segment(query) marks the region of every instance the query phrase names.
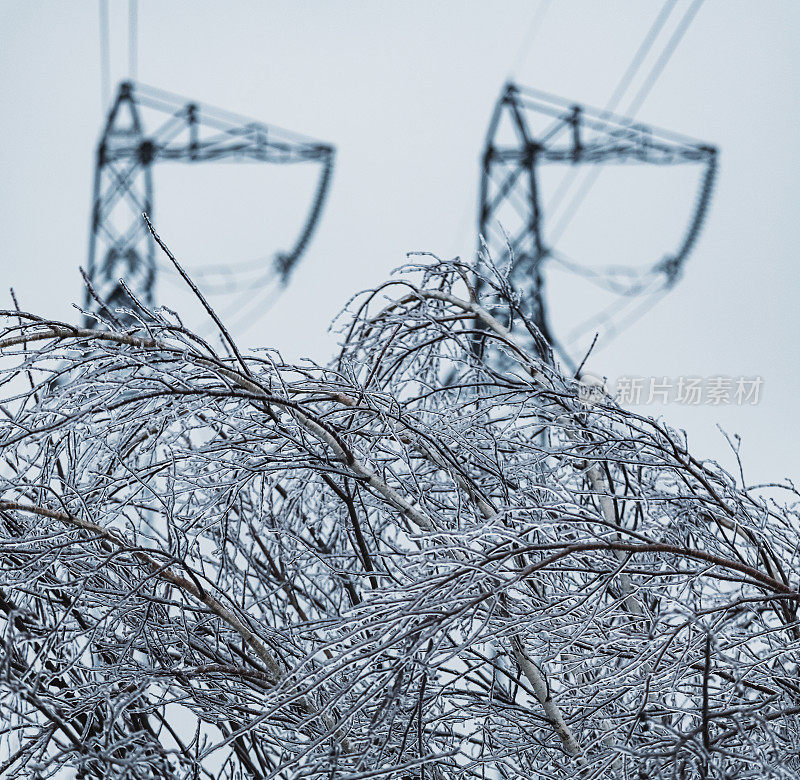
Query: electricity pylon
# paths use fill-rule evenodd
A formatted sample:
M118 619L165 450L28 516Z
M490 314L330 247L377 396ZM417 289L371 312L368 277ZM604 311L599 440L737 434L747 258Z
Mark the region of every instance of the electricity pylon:
M482 251L484 242L492 261L500 267L513 258L509 279L511 286L520 293L530 316L549 343L555 344L547 315L543 269L553 249L548 245L545 208L540 191L539 167L549 164L602 166L611 162L656 165L697 164L703 167L696 204L682 240L675 251L647 267L643 272L658 277L664 289L674 284L697 239L709 206L717 165L717 151L714 147L675 133L643 125L626 118L576 104L527 88L508 83L501 93L489 125L482 163L478 227ZM478 280L478 293L485 293L484 285Z
M118 280L123 279L130 290L146 305L153 304L156 272L154 245L142 216L143 211L153 218L153 165L163 162L195 163L225 161L284 164L317 163L321 168L310 210L297 239L289 250L275 255L273 262L277 273L285 280L300 258L310 239L320 216L332 174L334 150L331 146L290 132L199 104L137 83L123 82L119 87L97 150L88 262L88 277L99 296L110 308L132 305ZM144 112L157 121L154 127L145 127ZM86 306L89 311L97 307L87 290Z

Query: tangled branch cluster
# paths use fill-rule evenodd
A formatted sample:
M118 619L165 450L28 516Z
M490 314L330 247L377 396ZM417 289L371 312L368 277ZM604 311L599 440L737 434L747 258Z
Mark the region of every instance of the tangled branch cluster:
M254 778L795 778L800 776L799 515L761 499L713 464L694 459L676 431L621 408L611 399L587 406L572 381L526 346L536 334L499 278L485 279L494 301L505 296L507 309L498 319L470 294L466 269L457 263L432 262L355 300L339 357L331 366L287 365L272 351L241 355L226 333L218 350L186 329L171 311L132 308L125 323L105 317L91 330L8 310L0 337L5 395L0 422L0 622L3 644L0 672L0 774L17 777ZM524 340L499 323L513 320L533 334Z

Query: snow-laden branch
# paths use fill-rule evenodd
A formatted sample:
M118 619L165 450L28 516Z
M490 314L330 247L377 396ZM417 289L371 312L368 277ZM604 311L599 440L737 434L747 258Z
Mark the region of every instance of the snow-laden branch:
M340 353L330 366L285 365L274 352L241 353L226 331L220 351L187 330L168 312L131 309L129 330L112 321L87 330L18 311L2 312L0 439L0 623L2 627L0 775L52 777L68 766L88 777L429 777L795 777L799 736L798 513L763 500L713 464L693 459L679 433L607 401L589 407L543 352L531 322L510 332L501 322L511 321L469 290L467 267L434 261L354 300Z

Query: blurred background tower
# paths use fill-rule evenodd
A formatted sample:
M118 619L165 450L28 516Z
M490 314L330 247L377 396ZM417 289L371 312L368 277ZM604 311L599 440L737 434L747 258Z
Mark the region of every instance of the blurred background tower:
M673 252L637 269L639 277L634 284L631 273L626 270L624 286L612 278L598 280L627 294L651 293L672 286L695 244L707 212L715 178L717 149L685 136L636 123L625 117L579 105L511 82L503 88L490 121L482 161L478 226L480 246L501 269L511 262L508 282L521 296L521 306L567 362L571 362L552 330L548 320L545 291L545 269L548 259L558 258L557 240L572 215L568 213L550 233L546 218L547 205L543 201L540 178L542 166L560 164L568 167L593 166L595 177L601 166L612 164L664 165L693 164L703 167L696 203L680 244ZM478 293L487 294L486 285L478 281ZM585 180L583 195L594 180ZM581 269L572 262L573 272Z
M318 223L329 186L335 153L331 146L300 135L212 108L130 81L120 84L97 149L87 272L90 282L99 296L112 310L133 305L118 280L123 279L128 288L146 306L155 303L156 264L155 247L142 216L143 211L154 220L153 165L166 162L192 163L225 161L283 164L313 163L320 167L316 187L308 214L294 243L287 250L276 252L271 258L274 274L284 283L300 259ZM86 308L95 311L97 304L87 291Z

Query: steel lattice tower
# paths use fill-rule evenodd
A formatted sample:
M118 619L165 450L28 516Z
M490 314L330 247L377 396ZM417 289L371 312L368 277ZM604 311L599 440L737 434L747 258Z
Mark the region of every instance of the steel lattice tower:
M695 208L682 241L675 252L661 259L647 270L661 275L665 286L672 285L695 244L707 212L716 172L717 150L713 147L675 133L639 124L620 116L582 106L527 88L508 83L501 93L489 125L482 163L478 227L482 251L484 242L491 258L499 267L513 258L509 281L521 294L531 317L550 344L554 343L547 317L543 270L550 251L539 184L539 166L553 163L596 166L611 163L662 165L698 164L704 167ZM478 280L479 292L486 290Z
M333 147L300 135L212 108L136 83L122 82L119 87L97 149L88 261L88 277L100 298L111 308L132 305L119 282L122 278L131 291L146 305L154 303L155 269L155 249L141 212L153 216L153 165L165 161L191 163L218 161L256 162L281 164L314 163L320 166L316 190L309 214L294 245L287 251L274 255L275 271L285 279L299 260L318 222L331 179L334 156ZM157 127L146 128L143 115L157 119ZM87 290L86 305L89 310L97 307Z

